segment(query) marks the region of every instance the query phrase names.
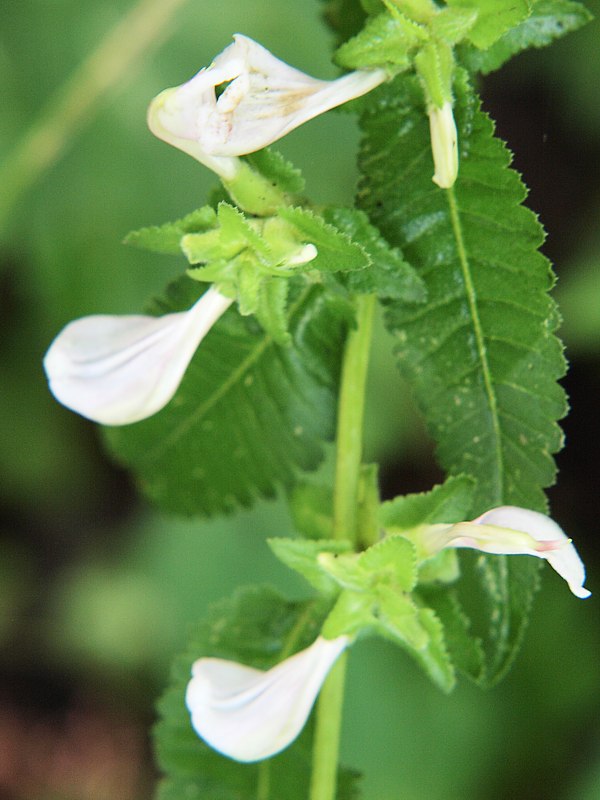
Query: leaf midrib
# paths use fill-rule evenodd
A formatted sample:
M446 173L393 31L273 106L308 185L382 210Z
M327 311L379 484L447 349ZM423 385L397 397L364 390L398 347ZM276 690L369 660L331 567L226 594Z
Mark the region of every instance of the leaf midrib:
M496 471L493 483L495 491L494 505L501 504L503 500L504 490L504 471L501 427L499 418L498 403L493 383L484 336L478 310L477 297L471 274L471 267L465 244L457 201L453 186L446 190L450 213L450 217L467 298L484 383L484 387L490 413L494 438L494 448Z

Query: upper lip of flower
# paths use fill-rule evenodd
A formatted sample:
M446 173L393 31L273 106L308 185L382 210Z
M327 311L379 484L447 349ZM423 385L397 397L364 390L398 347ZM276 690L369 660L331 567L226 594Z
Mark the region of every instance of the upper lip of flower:
M570 589L577 597L586 598L592 594L584 587L585 577L585 567L574 546L561 528L548 516L535 511L514 506L502 506L490 510L470 522L424 526L421 532L425 550L433 554L446 547L477 549L486 553L513 555L526 554L545 559L568 584Z
M214 61L186 83L162 93L151 104L148 117L149 125L156 135L185 150L199 159L240 156L263 148L310 119L369 91L389 77L384 69L360 70L331 81L315 79L279 60L258 43L243 35L235 34L234 41ZM217 99L215 88L229 82Z

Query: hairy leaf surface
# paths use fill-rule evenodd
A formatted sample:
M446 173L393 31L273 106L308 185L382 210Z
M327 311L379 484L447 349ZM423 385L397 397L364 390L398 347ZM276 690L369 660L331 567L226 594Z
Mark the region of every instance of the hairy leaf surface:
M461 156L459 178L452 192L439 189L430 181L433 169L426 118L419 85L407 78L379 90L361 119L364 135L360 161L363 175L360 202L392 245L399 246L427 284L428 300L418 307L395 302L388 305L387 324L396 337L398 362L411 385L436 443L439 461L451 474L471 475L476 481L473 514L506 503L545 511L544 487L554 482L555 468L551 454L559 449L562 439L556 420L565 415L565 396L556 381L566 369L561 346L554 334L559 317L548 293L554 282L549 263L538 251L544 234L534 214L520 204L527 193L517 174L509 169L510 153L493 135L493 123L477 108L477 102L461 74L456 110ZM485 635L490 679L506 670L525 624L538 566L532 559L481 558L478 574L490 608ZM520 608L511 599L511 588L519 590Z

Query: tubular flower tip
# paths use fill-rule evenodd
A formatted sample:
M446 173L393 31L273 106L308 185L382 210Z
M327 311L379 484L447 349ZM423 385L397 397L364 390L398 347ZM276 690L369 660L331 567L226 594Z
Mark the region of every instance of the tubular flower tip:
M54 340L44 358L44 366L51 391L59 402L83 416L106 425L124 425L147 418L163 408L173 397L200 342L233 301L211 288L188 311L168 314L161 317L96 315L76 320L67 325Z
M152 101L148 114L149 127L155 135L188 153L229 181L237 171L235 157L254 152L271 144L305 122L374 88L388 78L384 69L357 71L332 81L317 80L277 59L270 52L248 37L236 33L234 40L211 64L186 83L165 91ZM226 86L218 98L216 90L218 86Z
M451 102L447 102L440 108L432 105L429 110L429 118L431 142L434 165L434 174L432 180L441 188L451 188L455 182L458 174L458 164L457 131L453 115Z
M192 667L192 678L187 687L186 700L194 730L208 744L222 754L241 762L254 762L271 757L287 747L300 733L310 713L323 682L336 660L351 641L346 635L330 640L319 636L311 646L286 659L268 671L258 670L238 663L217 658L200 658Z
M503 506L490 510L471 522L463 522L453 525L438 525L428 526L422 535L427 540L426 549L432 553L446 547L476 549L487 553L513 555L525 554L545 559L568 584L571 591L579 598L588 598L591 593L584 587L585 577L585 567L573 544L556 522L544 514L515 506Z

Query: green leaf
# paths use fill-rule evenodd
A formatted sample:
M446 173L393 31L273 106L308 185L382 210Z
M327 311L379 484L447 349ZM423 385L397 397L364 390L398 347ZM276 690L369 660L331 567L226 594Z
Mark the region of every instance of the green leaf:
M480 683L485 677L484 668L484 653L481 640L471 635L470 622L453 591L445 591L429 587L419 592L425 603L434 610L444 627L444 637L448 650L457 669Z
M541 48L567 33L577 29L591 20L593 15L580 3L569 0L538 0L533 5L530 16L515 27L508 31L487 51L482 51L464 48L462 53L464 62L470 69L486 74L497 69L517 53L530 47Z
M361 31L337 50L334 57L337 64L348 69L362 69L370 67L378 67L387 64L393 65L395 70L409 69L411 62L411 54L418 45L427 40L428 34L424 28L398 12L395 16L385 12L369 19Z
M426 648L428 644L428 632L421 623L419 610L410 596L401 593L388 586L383 585L377 588L377 630L381 633L404 646L413 654Z
M419 622L428 635L427 645L421 650L414 652L414 656L420 663L433 682L445 692L450 692L456 684L455 670L447 648L444 628L434 611L428 608L421 608L419 612Z
M257 318L263 329L273 340L277 345L288 346L292 340L288 328L287 303L289 288L288 280L280 278L267 278L260 283L260 289L258 295L258 305L256 310Z
M288 313L288 325L293 341L289 347L280 347L251 319L241 317L234 308L229 311L210 332L197 351L173 400L155 416L130 426L106 430L106 435L111 449L121 462L133 470L144 492L158 505L177 513L213 515L251 504L257 496L272 497L279 487L292 487L300 470L314 470L322 458L322 442L333 437L335 406L341 344L347 325L335 297L327 296L317 286L295 290ZM184 279L172 285L166 298L154 305L154 312L165 313L189 308L195 298L195 283Z
M281 191L292 194L303 192L305 185L305 181L300 170L283 157L281 153L270 148L265 148L254 153L245 156L246 160L265 177L272 181Z
M329 272L360 270L370 265L371 260L365 249L358 243L354 242L348 235L333 225L326 222L321 216L310 210L299 207L288 207L278 210L278 216L295 227L305 238L307 243L312 243L317 247L318 253L317 257L308 264L309 268Z
M180 800L184 798L205 798L209 800L256 800L259 772L269 771L271 784L278 792L272 796L294 800L305 800L309 788L311 732L310 723L295 743L281 754L261 764L239 764L218 754L202 742L193 731L184 699L192 663L202 656L212 656L238 661L260 669L267 669L292 653L309 645L318 635L324 613L316 601L290 602L271 589L252 587L237 592L233 598L221 602L210 609L206 619L196 627L185 653L176 659L173 667L170 686L158 704L160 719L154 730L155 747L159 766L166 776L158 790L158 800ZM355 799L356 776L344 771L340 776L341 790L340 797L349 800Z
M537 251L544 234L534 214L520 205L527 193L517 174L508 168L511 157L502 143L493 137L493 125L480 110L461 73L456 82L456 115L461 153L460 172L453 192L434 187L428 128L418 84L408 78L378 90L363 118L361 203L391 244L400 247L428 285L427 304L415 307L396 302L388 307L387 325L396 336L398 361L412 388L438 446L439 461L450 473L471 475L476 480L472 514L507 503L545 511L544 487L554 482L555 468L551 454L559 449L563 440L556 421L566 413L564 393L556 382L566 369L561 346L554 334L559 318L548 292L554 281L548 261ZM505 670L521 639L535 584L533 559L487 557L479 579L490 605L485 636L490 681ZM512 603L512 591L517 584L522 588L520 609Z
M381 525L388 531L405 531L424 524L453 523L467 520L471 508L473 495L475 490L475 480L467 476L461 475L448 478L444 484L438 485L428 492L401 496L381 504L379 520Z
M400 251L390 246L371 223L365 213L355 209L339 208L327 208L323 213L324 219L346 234L354 241L361 244L373 263L364 270L350 272L339 277L352 293L375 293L382 299L401 299L406 302L424 302L426 294L424 284L415 271L404 259Z
M527 18L531 12L531 0L448 0L448 5L451 9L470 10L477 10L477 20L467 33L467 38L478 48L484 50L490 47L504 34Z
M303 539L279 538L272 538L266 541L276 557L287 566L301 574L304 578L322 594L330 594L339 592L339 586L321 565L318 560L319 554L324 553L340 554L352 552L352 543L344 540L324 540L318 541Z
M478 16L478 11L474 8L467 8L447 7L442 9L432 18L430 28L434 37L442 39L447 44L453 45L462 40L475 23Z
M207 231L214 227L216 223L216 215L214 209L209 206L203 206L179 220L162 225L143 228L129 233L124 239L124 243L140 248L164 254L181 255L181 248L180 243L183 236L190 233L199 233Z
M416 555L414 545L403 536L389 536L364 551L359 557L358 561L360 568L369 576L371 584L374 576L376 576L378 584L389 582L394 588L407 592L412 590L416 584L417 574Z
M218 207L217 214L222 241L226 244L233 242L238 242L260 254L268 257L269 251L266 243L259 233L252 226L246 215L236 207L222 201Z

